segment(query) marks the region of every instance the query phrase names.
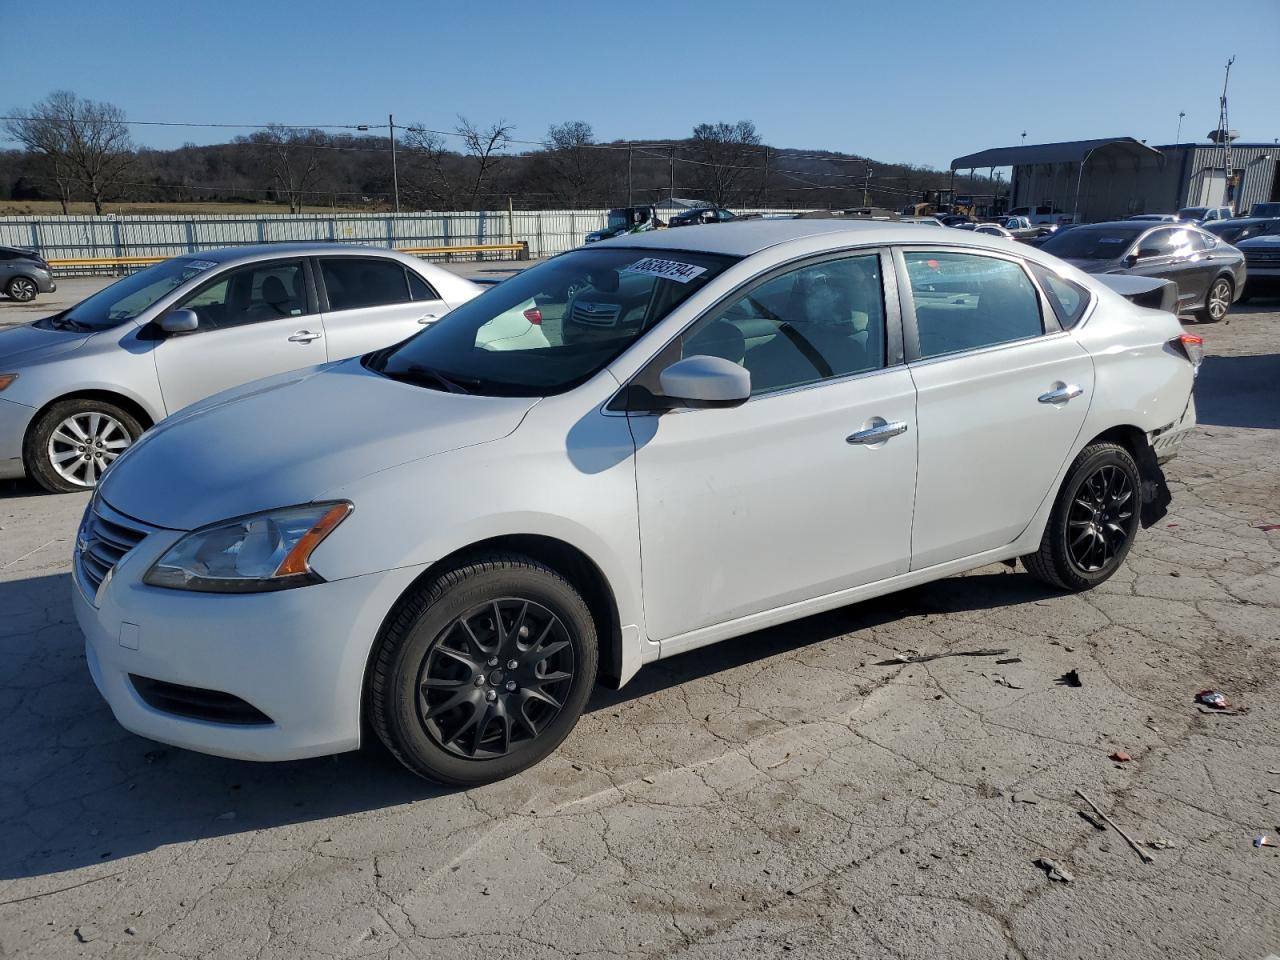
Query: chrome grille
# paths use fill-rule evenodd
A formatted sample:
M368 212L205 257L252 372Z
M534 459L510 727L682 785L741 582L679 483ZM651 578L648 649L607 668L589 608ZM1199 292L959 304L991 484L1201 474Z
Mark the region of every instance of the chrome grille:
M148 526L114 510L95 495L89 505L77 536L75 552L75 566L90 595L94 595L111 570L152 531Z
M570 318L577 323L600 326L615 326L620 309L620 304L604 302L597 302L575 301Z

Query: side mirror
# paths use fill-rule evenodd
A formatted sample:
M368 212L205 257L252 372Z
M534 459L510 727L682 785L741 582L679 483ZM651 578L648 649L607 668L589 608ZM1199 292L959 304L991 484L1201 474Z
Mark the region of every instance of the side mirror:
M167 313L161 320L159 325L161 330L167 334L184 334L196 331L199 326L199 317L194 311L187 309L179 309Z
M749 371L727 359L706 355L695 355L676 362L661 372L659 379L663 397L676 405L695 409L732 407L744 404L751 394L751 380Z
M1138 254L1131 253L1124 258L1123 262L1126 267L1132 267L1136 265L1139 258Z

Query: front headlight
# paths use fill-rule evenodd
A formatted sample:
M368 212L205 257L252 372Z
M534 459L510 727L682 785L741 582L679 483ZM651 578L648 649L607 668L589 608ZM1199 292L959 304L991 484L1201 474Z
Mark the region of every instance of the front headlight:
M176 543L150 569L142 580L151 586L207 592L242 593L271 591L324 582L309 566L310 554L352 511L350 502L340 501L279 509L216 524L191 532Z

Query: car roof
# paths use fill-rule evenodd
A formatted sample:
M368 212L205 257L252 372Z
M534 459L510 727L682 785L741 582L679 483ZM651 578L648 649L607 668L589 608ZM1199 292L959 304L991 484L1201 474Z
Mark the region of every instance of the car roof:
M221 248L180 255L222 264L294 255L314 256L339 254L352 255L371 255L388 257L396 259L411 259L406 255L390 249L357 244L323 241L289 241Z
M826 219L740 220L719 225L714 231L656 231L626 235L604 242L602 246L695 252L744 257L787 243L815 237L829 237L832 245L936 243L951 231L940 230L936 222L932 225L886 221L860 221L847 218ZM956 239L963 237L966 244L980 239L971 233L955 231ZM990 238L993 244L1008 243L997 238Z

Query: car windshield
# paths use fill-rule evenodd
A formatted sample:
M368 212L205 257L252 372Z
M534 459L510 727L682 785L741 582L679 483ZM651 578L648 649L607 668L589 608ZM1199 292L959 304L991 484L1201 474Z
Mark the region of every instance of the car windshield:
M1256 217L1280 217L1280 202L1267 202L1254 204L1250 210L1250 215Z
M217 262L196 258L177 258L160 263L123 278L96 293L64 312L48 318L47 325L80 330L104 330L134 319L170 292L192 278L216 266Z
M608 213L607 220L607 228L614 229L629 226L631 221L630 218L630 211L618 211L612 210Z
M1135 225L1131 227L1114 225L1103 227L1078 227L1053 235L1041 245L1040 249L1065 259L1096 259L1100 260L1120 258L1139 235L1149 228L1145 225Z
M502 396L546 396L572 389L597 373L685 300L736 261L732 257L680 251L597 248L569 252L514 276L452 311L407 341L363 357L364 366L388 377L434 389Z
M1199 219L1204 217L1208 212L1208 207L1191 207L1189 208L1184 208L1178 211L1178 216L1183 219Z

